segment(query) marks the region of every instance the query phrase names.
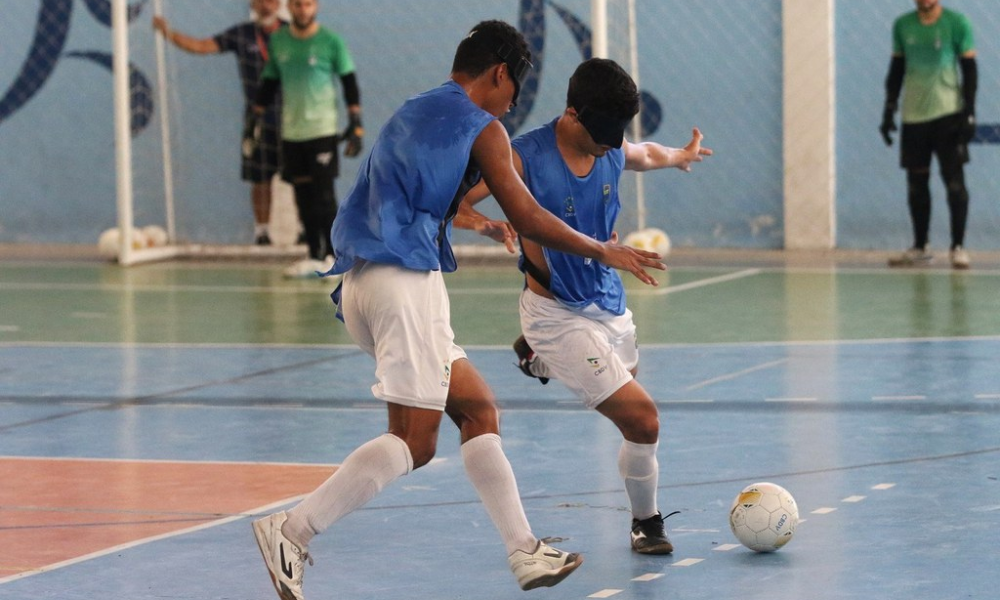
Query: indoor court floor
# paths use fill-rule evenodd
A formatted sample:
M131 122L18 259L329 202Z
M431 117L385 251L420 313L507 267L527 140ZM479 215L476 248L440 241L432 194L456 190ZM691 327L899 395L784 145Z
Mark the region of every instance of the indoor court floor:
M673 556L643 557L629 551L627 500L616 468L620 437L609 421L583 409L558 381L542 386L516 369L510 345L518 333L519 276L512 264L465 266L447 277L456 336L496 393L503 412L504 440L534 532L586 557L582 567L557 587L521 593L508 569L504 548L463 472L455 429L445 420L434 462L393 483L379 497L314 540L304 588L308 600L668 599L996 599L1000 579L1000 262L973 255L973 270L955 273L942 264L923 269L888 270L883 256L677 251L656 289L627 282L641 347L639 380L660 404L661 427L659 504L674 542ZM179 261L122 268L90 260L0 260L0 600L276 599L249 527L253 516L286 508L325 479L348 452L385 430L385 409L370 393L375 364L355 348L333 313L330 281L282 279L276 263ZM728 509L744 485L773 480L794 494L802 518L792 542L776 554L756 554L738 545L728 526Z

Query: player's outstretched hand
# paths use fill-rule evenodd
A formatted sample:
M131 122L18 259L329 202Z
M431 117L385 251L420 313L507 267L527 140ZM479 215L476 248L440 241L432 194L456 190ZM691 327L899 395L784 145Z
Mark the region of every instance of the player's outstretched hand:
M475 229L479 234L492 239L505 245L508 252L512 254L516 253L517 234L509 222L497 220L485 219L476 224Z
M692 139L684 148L684 155L682 161L676 166L681 170L687 172L691 172L691 163L696 162L702 162L704 156L710 156L714 153L711 149L702 147L701 143L704 137L698 128L694 127L692 131Z
M638 279L648 285L657 286L659 282L646 272L644 268L651 268L665 271L667 266L660 262L661 256L654 252L641 250L627 246L618 245L615 240L604 243L604 256L600 262L611 267L631 272Z

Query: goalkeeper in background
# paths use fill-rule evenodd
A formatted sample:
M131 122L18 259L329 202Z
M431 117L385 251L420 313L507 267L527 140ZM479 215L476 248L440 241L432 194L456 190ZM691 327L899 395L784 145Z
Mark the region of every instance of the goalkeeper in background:
M251 106L255 97L262 70L268 57L267 46L272 33L288 23L278 18L279 0L251 0L250 5L256 19L237 24L209 38L194 38L171 28L167 20L161 16L153 17L153 27L169 41L182 50L195 54L214 54L232 52L236 54L246 106L244 116L244 123L252 122ZM251 198L255 224L254 237L256 245L271 245L269 228L272 190L270 181L278 169L279 159L278 151L280 103L276 103L273 107L268 109L260 120L259 143L243 152L240 178L251 183Z
M268 61L264 68L254 107L255 114L263 115L280 88L282 93L282 177L292 185L309 252L308 258L293 265L284 273L288 276L316 276L316 272L328 270L333 263L329 236L337 211L334 181L339 172L337 146L339 140L346 143L345 156L356 157L362 150L362 134L360 95L353 60L342 38L317 22L318 0L289 0L288 7L292 17L291 26L279 30L271 37ZM338 135L338 116L335 77L340 79L348 114L348 125L342 134Z
M950 219L951 241L949 256L953 269L969 268L969 256L964 246L969 200L962 167L969 161L968 144L975 135L975 101L978 76L972 29L969 19L961 13L943 8L938 0L915 0L916 10L897 17L893 27L893 51L886 83L886 99L880 131L887 145L892 145L891 132L895 131L894 115L902 89L901 167L907 172L908 202L914 237L913 247L888 261L890 266L912 266L930 263L933 257L927 247L931 212L930 169L932 154L936 154L946 190Z

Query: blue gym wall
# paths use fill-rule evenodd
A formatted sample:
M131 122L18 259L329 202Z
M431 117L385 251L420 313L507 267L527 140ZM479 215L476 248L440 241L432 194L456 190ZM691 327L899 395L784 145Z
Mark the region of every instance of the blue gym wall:
M645 175L648 224L666 228L676 246L780 248L783 236L781 98L782 56L780 0L661 0L638 3L641 89L662 109L651 139L679 147L689 139L691 126L700 126L716 155L687 174L674 170ZM21 0L6 2L0 28L0 242L90 243L116 220L111 75L102 61L112 48L106 0ZM588 51L589 0L425 0L416 11L395 0L321 0L320 21L343 34L355 57L370 137L405 98L446 80L455 45L472 24L484 18L500 18L522 26L537 48L543 44L536 94L513 116L520 132L550 120L562 111L568 75ZM847 248L897 249L909 244L902 172L896 166L896 149L886 149L877 134L892 18L913 6L909 1L839 1L836 10L837 75L838 245ZM186 240L229 243L248 241L251 224L247 185L239 180L238 158L241 100L233 56L200 57L169 50L178 229ZM1000 248L1000 219L990 197L997 187L998 147L977 145L967 177L973 198L969 245L975 248ZM162 223L159 114L153 89L154 112L133 137L136 172L136 224ZM173 27L195 36L210 36L247 16L245 0L163 0ZM968 13L976 23L981 75L980 122L998 121L996 78L990 74L997 43L988 28L997 0L957 0L947 3ZM151 3L133 0L132 63L155 89L156 73L151 47ZM945 240L943 192L935 188L935 241ZM347 193L359 161L346 160L337 186L340 197ZM619 227L624 232L635 226L635 210L628 208ZM467 234L457 236L460 242L482 241Z

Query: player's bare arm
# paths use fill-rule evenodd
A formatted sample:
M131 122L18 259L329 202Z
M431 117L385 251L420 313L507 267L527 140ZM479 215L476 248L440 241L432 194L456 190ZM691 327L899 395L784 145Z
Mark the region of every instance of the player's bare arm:
M533 198L514 168L509 137L499 121L494 121L483 130L472 147L472 155L481 169L484 181L517 232L522 236L550 248L595 259L611 267L627 271L646 284L657 285L657 281L643 269L650 268L665 270L665 265L659 261L660 256L655 253L598 241L577 232L540 206Z
M453 221L454 227L476 231L481 235L492 239L497 242L504 244L508 252L512 254L516 253L517 234L510 223L505 221L490 219L472 207L472 204L463 200Z
M637 143L624 142L625 163L625 169L635 171L644 171L668 168L676 168L686 172L690 172L692 163L701 162L704 156L709 156L713 155L713 150L700 146L704 136L696 126L692 131L692 140L682 148L667 147L652 141Z
M162 34L164 38L183 50L195 54L215 54L220 52L220 48L213 38L195 38L184 34L178 31L171 29L167 20L161 16L154 16L152 23L154 29Z

